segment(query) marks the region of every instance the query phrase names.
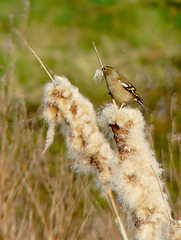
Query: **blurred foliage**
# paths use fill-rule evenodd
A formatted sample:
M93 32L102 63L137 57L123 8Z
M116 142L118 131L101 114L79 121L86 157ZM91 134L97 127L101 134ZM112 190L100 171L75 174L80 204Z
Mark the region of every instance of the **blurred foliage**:
M181 114L179 110L181 106L181 57L180 53L181 25L181 0L130 0L126 1L106 0L60 0L38 0L1 0L0 6L0 42L0 75L5 83L11 79L13 87L9 90L14 100L24 96L28 109L28 115L35 113L41 104L44 84L49 80L37 61L28 50L15 31L19 31L45 63L56 73L68 77L80 90L86 96L90 99L95 106L99 106L111 101L104 81L96 84L93 80L93 75L95 70L100 67L92 46L92 41L95 41L103 62L107 65L113 65L135 85L143 98L145 104L152 113L151 118L142 110L149 124L153 124L153 131L154 145L158 159L161 163L163 150L165 153L164 158L168 175L172 164L169 148L170 141L168 137L172 131L172 137L181 131ZM180 151L180 140L173 143L174 147L173 158L176 163L176 168L181 170ZM172 187L172 194L177 200L178 192L178 187ZM171 99L176 96L174 102L171 106Z

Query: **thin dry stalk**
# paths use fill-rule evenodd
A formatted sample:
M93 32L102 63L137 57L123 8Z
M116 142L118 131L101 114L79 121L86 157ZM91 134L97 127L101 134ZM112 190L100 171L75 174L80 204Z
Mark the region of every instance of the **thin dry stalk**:
M120 231L124 240L128 240L127 234L121 219L119 215L119 214L116 204L112 195L112 194L111 190L108 194L108 197L112 206L114 213L115 213L118 226L120 229Z

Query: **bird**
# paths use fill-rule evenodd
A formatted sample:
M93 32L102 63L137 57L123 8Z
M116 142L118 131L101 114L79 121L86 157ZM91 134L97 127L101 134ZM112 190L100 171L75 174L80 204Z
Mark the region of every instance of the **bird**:
M116 100L121 103L121 107L119 108L122 108L127 102L134 101L140 104L146 111L150 113L150 111L144 106L143 101L143 100L137 90L133 84L131 84L127 78L121 74L114 68L110 66L103 66L101 69L102 72L105 78L109 92L114 102L114 100Z
M101 67L101 71L105 78L109 92L110 95L114 104L117 105L115 100L116 100L121 103L121 104L120 108L124 108L123 107L127 102L134 101L140 104L146 111L150 113L150 111L144 106L143 101L143 100L137 90L134 85L130 83L128 79L122 75L114 68L110 66L104 66L97 50L97 48L95 42L92 42L92 44L96 54Z

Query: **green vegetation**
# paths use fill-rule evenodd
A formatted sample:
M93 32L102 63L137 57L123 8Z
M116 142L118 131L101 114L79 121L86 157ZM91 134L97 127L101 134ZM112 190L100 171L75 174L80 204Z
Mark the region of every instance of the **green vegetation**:
M84 191L90 180L84 177L79 177L66 168L71 165L71 160L65 163L63 139L61 135L58 135L54 144L42 158L43 144L46 135L42 118L42 100L44 84L49 81L47 76L35 58L28 50L15 31L19 31L39 56L55 73L66 76L98 108L106 102L110 102L110 97L104 81L96 84L93 80L93 75L95 70L100 67L92 46L92 41L95 41L104 64L114 66L134 84L143 98L145 104L152 113L151 117L141 109L149 125L148 132L159 162L164 163L166 188L170 193L170 200L175 218L181 218L181 185L181 123L181 57L180 53L181 25L181 5L179 0L151 0L147 1L135 0L122 1L100 0L61 0L38 0L1 0L0 7L0 102L1 112L0 117L1 153L0 157L1 171L1 215L2 226L9 228L14 227L10 236L3 239L14 239L18 232L18 224L22 224L22 230L18 239L29 239L23 225L23 221L29 226L28 230L36 240L44 237L42 233L50 234L53 224L57 226L55 239L99 239L105 235L90 223L94 222L94 217L100 219L99 224L107 228L107 223L104 218L110 219L110 210L104 212L102 208L108 209L105 201L99 199L91 188ZM65 179L67 179L67 187L70 194L65 195L57 205L57 216L49 221L51 215L48 210L55 211L55 204L60 195L64 193ZM69 215L70 227L59 232L57 219L64 219ZM109 227L110 237L112 232L117 236L115 230L114 219L111 219ZM91 199L96 202L91 211L90 219L86 219ZM91 227L95 232L95 237L90 235L85 238L86 231L91 232ZM72 227L70 218L74 223L79 219L77 229ZM11 225L14 218L18 221L16 226ZM0 229L0 238L4 236L4 229ZM80 202L76 202L76 194L80 195ZM72 201L68 209L67 203L72 197ZM9 222L5 221L7 216L12 217ZM41 223L38 228L35 223L40 221ZM42 230L44 222L47 228ZM25 181L21 179L27 174ZM47 202L43 201L47 194ZM85 220L85 228L81 224ZM5 211L8 207L12 212ZM78 187L75 183L82 185ZM99 211L95 213L94 208ZM39 209L38 214L34 213Z

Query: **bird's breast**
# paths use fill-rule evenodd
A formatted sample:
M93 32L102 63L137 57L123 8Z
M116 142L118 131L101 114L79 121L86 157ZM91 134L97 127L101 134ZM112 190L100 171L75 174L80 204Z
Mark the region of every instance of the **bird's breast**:
M109 87L109 90L112 94L115 99L116 100L122 103L124 102L128 102L132 100L133 99L133 95L125 89L122 85L122 84L121 80L114 79L110 78L107 78L107 83Z

